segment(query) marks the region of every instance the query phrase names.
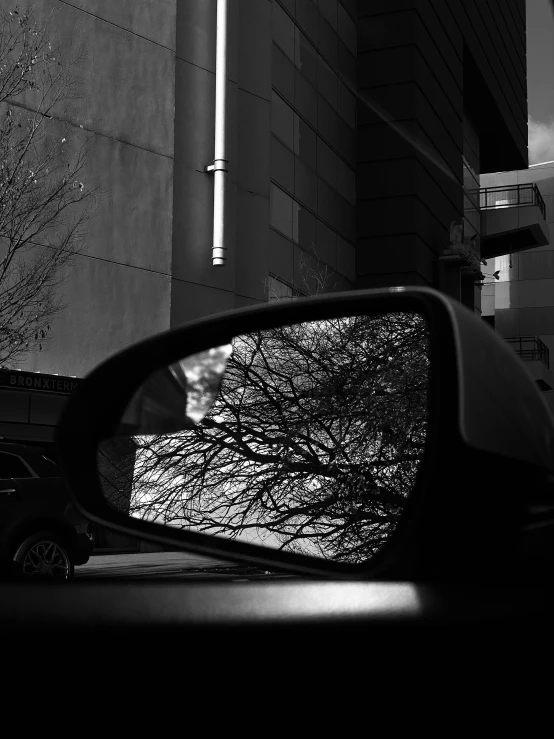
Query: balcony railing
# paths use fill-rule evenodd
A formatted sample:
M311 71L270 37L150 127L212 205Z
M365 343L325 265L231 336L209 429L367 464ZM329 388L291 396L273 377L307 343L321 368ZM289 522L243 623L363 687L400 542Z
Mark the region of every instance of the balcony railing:
M549 370L549 350L539 337L531 336L522 336L520 337L506 338L505 340L512 345L518 355L525 361L542 361Z
M519 207L531 205L537 205L546 221L546 207L539 189L535 183L524 184L498 187L479 188L481 189L471 191L471 194L478 199L480 209L495 209L502 208Z

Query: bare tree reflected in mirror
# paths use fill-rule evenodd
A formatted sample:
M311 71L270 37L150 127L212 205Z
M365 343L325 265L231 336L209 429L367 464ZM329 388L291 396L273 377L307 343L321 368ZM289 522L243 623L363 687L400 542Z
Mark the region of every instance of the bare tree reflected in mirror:
M373 317L361 316L311 322L235 337L217 398L201 423L174 433L133 437L133 479L124 484L125 452L121 452L117 485L104 474L104 488L108 499L121 510L128 506L129 515L169 525L248 541L333 560L355 563L366 561L382 548L396 526L411 489L426 445L429 362L426 322L415 313L394 313ZM99 461L116 441L112 439L99 451Z

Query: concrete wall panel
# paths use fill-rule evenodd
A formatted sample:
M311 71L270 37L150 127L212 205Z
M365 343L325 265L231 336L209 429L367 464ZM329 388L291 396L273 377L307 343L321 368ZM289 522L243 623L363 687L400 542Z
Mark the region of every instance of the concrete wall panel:
M175 164L180 167L185 166L202 173L205 167L212 163L214 158L215 112L215 75L200 67L177 59L176 62L175 77Z
M186 0L186 2L177 1L176 26L176 55L178 59L200 67L215 74L216 40L216 35L213 30L216 28L217 0Z
M97 215L88 226L89 237L85 241L85 251L95 256L168 274L171 269L173 160L110 138L95 135L90 142L91 152L84 175L86 183L93 187L100 187L103 191L99 198Z
M375 86L392 85L415 81L434 109L438 111L440 119L449 130L456 130L460 123L463 113L463 97L452 79L442 78L430 65L437 59L426 60L425 51L413 45L391 48L365 52L364 63L360 68L358 79L359 87L368 90Z
M174 113L174 52L176 0L104 2L100 0L65 2L46 0L36 6L39 13L54 11L51 22L51 39L54 49L59 41L64 51L63 60L80 57L74 72L80 80L80 96L55 109L72 128L67 135L66 154L71 156L87 137L90 149L81 177L86 188L99 187L102 191L95 217L88 223L81 256L77 257L58 295L66 307L51 321L52 337L41 350L17 363L25 369L81 376L111 354L136 341L169 328L171 252ZM32 108L36 98L28 94L23 101ZM53 116L52 127L63 129Z
M484 173L480 175L480 183L481 187L500 187L518 184L518 171L506 171L508 172L490 173Z
M413 83L402 84L361 91L358 112L359 127L358 132L358 151L363 152L366 159L382 160L397 158L399 151L405 150L413 155L418 151L425 152L431 157L442 163L461 184L463 177L461 154L463 150L463 132L461 123L457 128L447 128L418 86ZM395 131L386 121L394 121ZM387 187L387 181L383 181L383 189Z
M514 284L519 286L519 308L551 307L554 306L554 282L552 277L544 279L522 280ZM554 329L553 323L552 329Z
M314 252L317 257L325 262L335 269L337 268L337 246L340 238L336 232L331 229L321 220L317 220L316 225L316 232L314 246Z
M548 306L524 308L519 311L520 315L520 335L532 335L551 334L554 326L554 305Z
M72 274L60 288L60 297L68 307L52 320L52 337L44 346L43 351L30 355L21 367L28 370L69 375L83 376L108 357L133 343L166 329L169 324L169 277L145 270L116 265L105 260L79 256Z
M519 279L536 281L547 277L552 281L553 293L552 298L554 302L554 250L551 248L544 247L544 251L531 250L528 252L523 252L519 255Z
M520 283L516 281L505 281L501 282L498 282L495 287L495 306L499 311L519 309L521 307L520 302Z
M257 0L241 0L239 4L239 24L240 42L238 46L238 73L239 87L243 90L268 100L271 96L271 3Z
M359 201L382 197L383 193L383 180L387 183L386 193L389 197L402 196L416 194L433 210L438 214L453 213L453 219L461 208L461 193L459 184L450 182L448 189L439 186L432 175L436 175L433 165L426 161L424 166L418 158L412 157L407 159L359 164L357 174L357 192Z
M546 234L543 244L548 239L548 225L544 220L541 212L538 206L534 205L514 207L504 207L492 208L482 211L482 234L486 236L515 231L526 227L537 226L541 233Z
M516 309L504 309L496 311L495 316L495 329L500 336L505 337L515 337L521 335L521 312Z
M337 266L338 272L348 280L353 283L356 276L356 262L355 258L357 249L340 237L338 237L337 250Z
M418 236L405 234L400 236L393 235L389 236L373 237L360 240L358 244L357 263L357 271L360 276L395 273L401 265L408 272L420 273L426 284L432 284L434 277L433 265L434 256L425 243Z
M237 208L236 265L235 292L240 295L261 301L265 300L265 292L268 269L269 247L269 198L239 190L237 194Z
M266 298L262 301L247 297L237 294L235 297L235 301L234 308L238 309L246 307L250 307L263 304L266 302Z
M230 310L235 307L235 296L234 292L219 289L205 285L192 283L173 279L171 288L172 302L172 316L181 317L181 319L172 323L172 327L176 327L186 322L212 314Z
M269 231L269 245L268 270L282 280L292 284L293 281L293 243L276 232L272 228Z
M268 197L269 193L270 141L270 127L271 105L269 100L261 98L239 89L238 96L238 171L237 175L239 187L244 190Z
M174 51L71 5L49 1L40 8L45 12L51 7L58 11L52 19L52 45L60 44L65 50L64 59L79 57L76 74L81 80L81 97L71 101L68 109L66 101L56 106L58 114L87 129L168 156L173 155L174 83ZM37 94L24 95L25 103L34 108L37 101ZM163 23L172 21L170 16ZM136 3L135 13L140 6Z
M358 239L360 246L365 239L374 239L378 237L393 236L417 236L425 243L431 251L425 253L427 259L431 258L431 253L448 243L448 225L456 217L453 211L437 214L431 211L417 195L400 197L383 198L359 202L357 211Z
M481 300L482 316L493 316L495 313L495 285L489 284L485 284L482 289L481 294Z
M170 49L175 49L175 23L176 11L178 0L131 0L79 0L66 0L62 3L56 0L56 9L63 13L63 6L71 5L85 12L129 31ZM196 0L196 4L209 5L212 0ZM183 5L192 6L192 0L188 0Z
M174 230L172 274L176 279L213 287L221 290L234 291L234 248L229 248L228 261L225 267L219 268L212 266L213 225L213 178L203 172L199 172L183 167L175 167L174 188ZM175 315L175 320L181 322L188 317ZM232 214L232 200L229 204L229 214ZM232 229L232 223L228 222L228 227ZM172 314L175 307L172 303Z

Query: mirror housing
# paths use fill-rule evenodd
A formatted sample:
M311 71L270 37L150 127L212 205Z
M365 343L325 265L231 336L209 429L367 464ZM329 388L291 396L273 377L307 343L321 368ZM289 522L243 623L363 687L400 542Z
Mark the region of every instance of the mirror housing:
M526 577L546 566L545 547L552 559L549 524L554 520L554 425L549 410L521 360L490 327L457 302L432 289L399 287L282 301L226 313L198 320L138 343L104 362L80 384L66 407L57 430L57 443L62 467L79 510L93 520L121 532L182 549L307 575L351 578L402 579L417 581L455 581ZM236 334L301 322L351 315L369 315L398 311L414 311L426 317L430 335L431 382L429 392L429 428L426 454L390 546L365 566L325 561L135 519L111 507L104 498L96 470L96 451L101 442L113 435L134 394L151 374L192 354L230 343Z

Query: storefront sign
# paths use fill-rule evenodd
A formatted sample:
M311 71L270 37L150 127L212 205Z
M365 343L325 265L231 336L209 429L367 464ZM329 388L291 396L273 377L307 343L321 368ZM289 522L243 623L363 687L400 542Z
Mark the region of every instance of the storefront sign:
M0 369L0 386L5 387L10 387L15 389L36 390L43 392L70 394L77 386L80 382L79 378L52 375L16 370Z

